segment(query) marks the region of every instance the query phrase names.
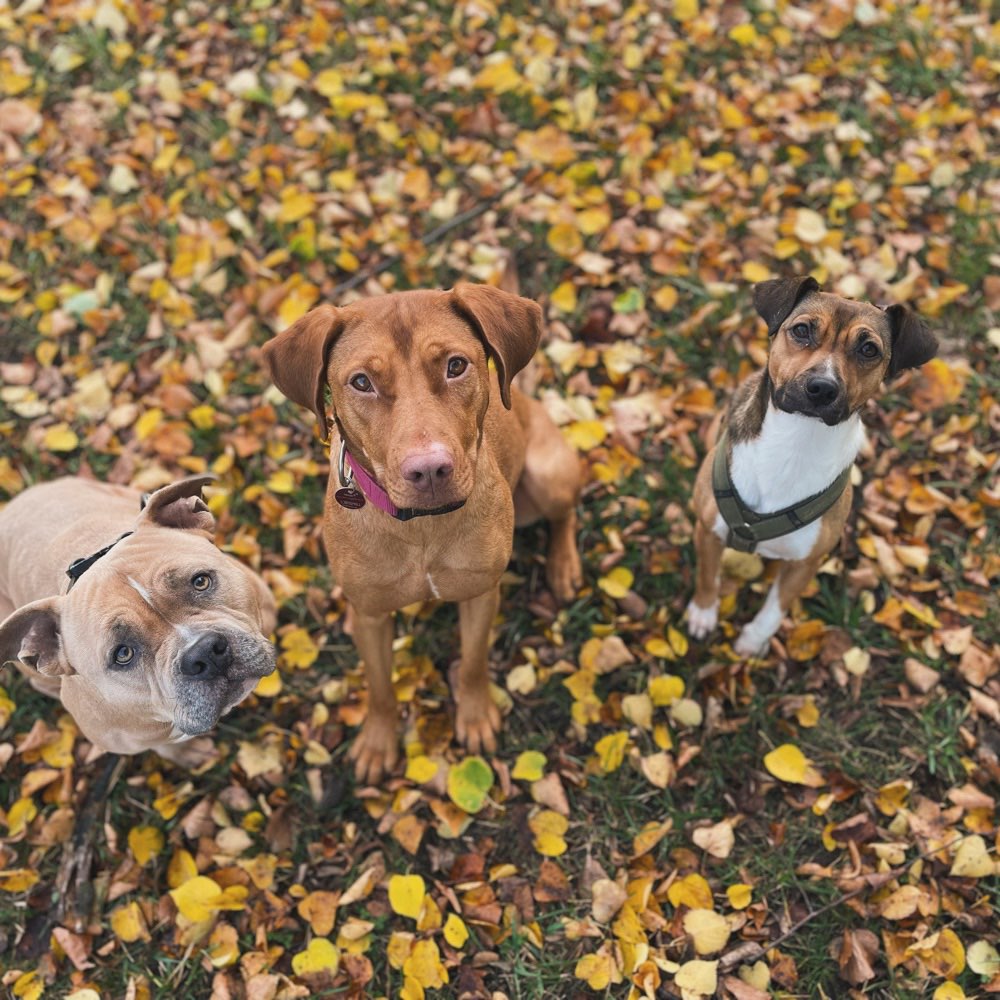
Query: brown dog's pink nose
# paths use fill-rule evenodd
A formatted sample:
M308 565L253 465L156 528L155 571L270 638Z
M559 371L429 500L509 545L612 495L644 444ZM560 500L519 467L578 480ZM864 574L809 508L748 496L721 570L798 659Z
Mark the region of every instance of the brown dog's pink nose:
M401 463L401 472L404 479L419 491L431 491L446 484L453 474L454 465L451 453L443 444L433 444L425 450L409 454Z

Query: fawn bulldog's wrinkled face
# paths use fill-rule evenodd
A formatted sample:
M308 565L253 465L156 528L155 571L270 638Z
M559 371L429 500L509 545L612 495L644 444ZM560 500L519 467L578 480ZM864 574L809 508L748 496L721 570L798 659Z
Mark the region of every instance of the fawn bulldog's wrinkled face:
M290 398L313 409L323 427L326 423L325 389L329 387L333 415L352 456L376 479L397 507L427 510L464 502L472 491L485 414L490 400L489 358L495 362L502 402L510 408L510 378L531 359L540 338L541 311L535 303L492 287L462 284L451 291L416 290L363 300L341 309L321 305L264 346L264 356L274 382Z
M133 531L92 564L65 595L39 601L17 610L0 627L0 651L5 659L18 659L44 676L61 678L60 698L88 738L100 746L143 744L150 728L168 726L176 738L206 733L274 667L274 651L267 637L275 624L275 602L260 577L219 549L212 540L213 518L197 495L205 477L169 486L152 494Z
M938 343L912 311L898 304L885 309L819 291L816 281L808 277L763 282L754 287L754 305L767 323L771 342L767 368L774 405L784 411L816 418L831 426L839 423L860 410L864 403L876 394L882 381L908 368L917 367L934 356Z

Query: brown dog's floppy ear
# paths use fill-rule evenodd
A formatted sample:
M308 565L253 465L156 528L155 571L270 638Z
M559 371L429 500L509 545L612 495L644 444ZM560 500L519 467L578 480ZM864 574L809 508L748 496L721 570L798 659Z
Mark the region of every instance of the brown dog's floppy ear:
M906 369L919 367L934 357L938 349L938 340L926 327L917 314L904 305L897 304L887 307L885 311L889 321L892 345L890 360L884 379L892 379Z
M272 380L285 396L300 405L312 409L319 423L324 439L327 434L327 423L325 397L327 366L330 348L343 329L344 322L339 309L328 304L323 304L306 314L263 346L263 358Z
M752 292L753 303L758 313L767 323L769 336L773 336L798 302L808 293L820 289L817 281L809 275L801 277L768 280L754 285Z
M541 336L542 314L540 306L533 301L501 290L492 286L460 283L451 292L455 308L471 324L483 341L489 356L493 358L497 370L502 402L507 409L511 409L510 384L514 376L528 364L537 349Z
M76 672L65 656L61 641L59 604L62 598L53 597L40 600L21 608L10 615L0 626L0 665L16 659L41 674L48 676L70 676Z
M160 488L147 496L137 524L149 523L165 527L205 532L210 538L214 536L215 520L201 496L202 488L216 479L214 475L202 475L188 478Z

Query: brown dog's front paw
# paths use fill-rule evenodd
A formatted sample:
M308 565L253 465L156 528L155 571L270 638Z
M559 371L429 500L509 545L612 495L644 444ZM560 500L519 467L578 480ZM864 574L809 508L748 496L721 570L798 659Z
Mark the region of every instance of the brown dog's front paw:
M456 724L456 737L472 753L495 752L497 745L497 737L501 728L501 717L499 709L492 700L487 689L480 694L459 694L457 701Z
M354 761L356 778L359 782L367 784L377 784L385 774L391 773L399 758L399 747L395 719L387 720L368 718L364 723L349 752L350 758Z
M200 773L215 764L220 758L220 754L212 737L203 736L192 739L182 743L174 744L166 744L155 748L157 753L165 759L185 769L196 773Z
M550 589L559 602L565 604L574 599L583 582L582 564L575 544L550 552L547 559L546 574Z

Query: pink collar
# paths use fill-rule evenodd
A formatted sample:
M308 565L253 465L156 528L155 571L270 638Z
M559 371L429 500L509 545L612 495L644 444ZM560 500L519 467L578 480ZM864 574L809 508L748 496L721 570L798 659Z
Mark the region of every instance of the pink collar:
M341 506L350 509L359 509L369 502L398 521L404 521L423 516L434 516L452 512L464 506L465 500L433 509L407 508L400 509L393 502L386 491L377 482L353 457L347 450L346 445L342 437L338 467L341 488L335 492L334 497ZM349 476L345 468L345 464L350 470Z

